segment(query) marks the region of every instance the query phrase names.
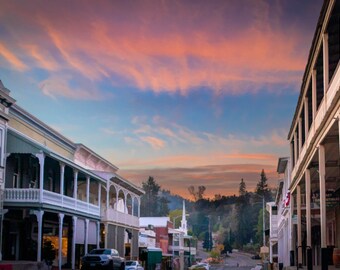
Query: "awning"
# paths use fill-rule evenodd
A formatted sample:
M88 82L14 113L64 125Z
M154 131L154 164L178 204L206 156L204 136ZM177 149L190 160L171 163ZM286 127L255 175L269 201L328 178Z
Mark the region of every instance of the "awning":
M6 152L9 153L20 153L22 154L27 153L36 154L42 152L42 151L48 154L50 151L45 147L44 146L34 142L10 130L8 130L7 135L7 147Z

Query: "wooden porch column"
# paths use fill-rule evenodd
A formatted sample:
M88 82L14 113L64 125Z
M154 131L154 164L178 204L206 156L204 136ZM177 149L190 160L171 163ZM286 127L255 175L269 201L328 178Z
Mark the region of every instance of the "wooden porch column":
M34 211L32 212L36 215L38 224L38 230L37 247L37 261L40 262L41 260L42 243L43 233L42 228L43 230L43 219L44 211L40 210L38 211Z
M328 40L328 33L324 33L323 36L323 75L324 81L323 80L324 92L325 93L324 98L326 98L326 93L328 89L329 81L329 59Z
M105 229L105 240L104 247L107 248L108 248L108 225L107 221L104 225Z
M297 137L297 133L295 130L294 135L294 157L295 165L297 164L298 156L298 146Z
M138 198L138 218L140 218L140 207L141 203L140 198Z
M100 248L100 223L101 222L97 221L97 248Z
M328 268L328 258L329 256L327 247L326 222L326 199L325 180L326 182L325 175L326 171L325 162L325 146L320 144L319 147L319 175L320 197L320 214L321 246L321 269L323 270L327 270Z
M44 167L45 155L42 151L42 153L36 154L37 159L38 157L40 167L39 182L39 202L42 203L43 201L43 197L44 179Z
M108 211L109 207L109 201L110 197L109 199L110 187L109 182L107 179L106 188L106 211Z
M101 211L101 192L102 186L100 182L98 185L98 205Z
M73 232L72 237L72 259L71 257L72 265L72 270L75 270L75 250L76 242L75 244L76 240L76 231L77 221L77 217L75 216L73 216L72 219L73 222L72 223Z
M85 219L85 245L84 243L85 247L84 250L86 255L88 252L88 231L89 223L89 219Z
M305 141L307 141L307 139L309 131L309 118L308 103L308 99L306 96L304 99L304 117L305 121L304 124L305 124L303 128L304 128L305 132Z
M306 222L307 240L307 246L311 247L311 184L310 173L310 169L306 169L305 174L305 184L306 202Z
M316 84L316 71L315 68L312 72L312 114L313 118L312 116L313 122L316 116L317 108L317 101Z
M62 205L63 203L64 187L64 178L65 168L65 164L61 162L59 163L60 165L60 193L62 197L61 196L62 200Z
M74 182L73 197L76 201L77 199L77 192L78 194L77 187L78 184L77 183L78 174L78 170L74 170Z
M298 248L302 246L302 237L301 214L301 188L299 184L297 186L297 230L298 254L298 265L302 265L302 248Z
M88 175L86 178L86 200L87 204L89 204L90 194L89 192L90 188L90 178Z
M302 124L302 118L299 118L298 123L299 132L298 137L299 135L298 145L299 153L301 153L302 145L302 127L303 129Z
M58 214L59 218L59 241L58 258L58 269L61 270L62 262L62 240L63 224L64 214L62 213L60 213Z

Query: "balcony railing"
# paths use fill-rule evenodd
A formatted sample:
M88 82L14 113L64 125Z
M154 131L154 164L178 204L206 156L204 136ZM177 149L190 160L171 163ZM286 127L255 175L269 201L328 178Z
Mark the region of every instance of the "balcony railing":
M42 198L40 198L40 189L29 189L5 189L5 197L4 201L14 203L41 203L48 204L65 208L72 210L74 210L96 216L100 216L100 210L99 206L79 200L74 199L74 198L63 195L49 191L43 189Z
M110 221L120 223L124 225L134 226L135 227L139 227L139 218L130 214L120 212L114 209L110 208L106 209L103 209L102 212L102 220L106 221Z
M333 76L333 80L332 80L322 101L320 104L314 120L310 128L306 137L305 143L301 150L298 158L294 167L292 171L292 180L294 178L302 161L305 156L307 148L309 147L314 137L316 132L320 127L328 111L333 104L335 99L336 95L340 88L340 68L337 68L336 72Z
M277 237L278 229L278 222L279 220L277 215L273 215L274 216L271 216L270 232L270 236L271 238L275 238Z

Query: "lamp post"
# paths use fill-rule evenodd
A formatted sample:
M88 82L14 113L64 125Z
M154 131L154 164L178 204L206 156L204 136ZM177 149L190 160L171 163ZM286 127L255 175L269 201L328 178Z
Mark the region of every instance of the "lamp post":
M211 251L211 245L212 247L211 239L212 241L211 236L210 219L210 215L208 215L208 250Z

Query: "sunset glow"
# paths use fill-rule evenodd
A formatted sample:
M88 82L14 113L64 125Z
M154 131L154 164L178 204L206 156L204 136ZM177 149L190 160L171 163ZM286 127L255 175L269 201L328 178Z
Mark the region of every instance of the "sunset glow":
M119 167L120 174L138 185L152 175L162 188L187 197L187 186L205 185L207 196L237 194L241 177L245 180L248 190L252 192L264 168L271 185L275 185L278 178L276 171L278 157L288 156L287 133L295 108L310 45L323 0L281 1L228 0L224 1L93 1L0 1L0 77L20 106L74 141L83 143Z

